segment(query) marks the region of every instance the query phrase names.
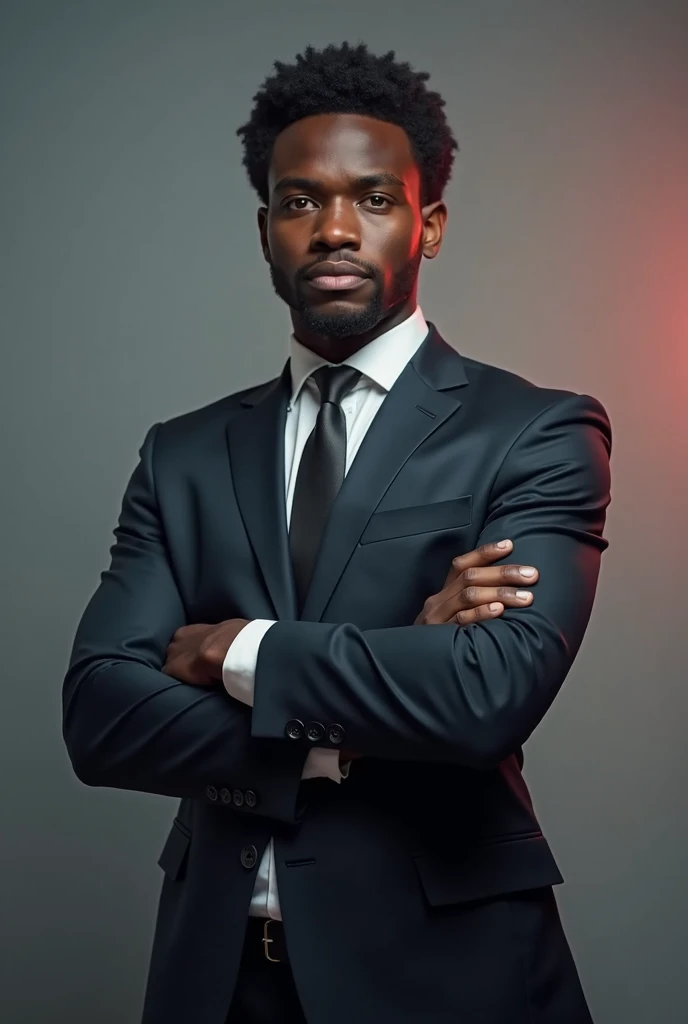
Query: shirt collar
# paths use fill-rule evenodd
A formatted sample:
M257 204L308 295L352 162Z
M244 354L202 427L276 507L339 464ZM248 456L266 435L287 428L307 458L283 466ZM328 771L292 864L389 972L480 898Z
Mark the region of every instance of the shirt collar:
M400 324L380 335L345 360L344 364L355 368L385 391L389 391L409 361L427 336L429 328L418 305L413 314ZM292 335L290 341L290 366L292 386L292 402L297 398L307 378L321 365L328 365L327 361L303 345Z

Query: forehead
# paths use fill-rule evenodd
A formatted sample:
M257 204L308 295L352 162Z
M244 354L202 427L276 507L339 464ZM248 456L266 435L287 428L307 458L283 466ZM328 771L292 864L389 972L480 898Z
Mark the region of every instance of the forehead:
M418 172L407 134L400 126L368 117L348 114L327 114L308 117L295 122L280 133L274 143L269 170L269 185L272 190L277 181L286 176L299 176L338 180L357 177L376 172L391 172L409 183L418 178Z

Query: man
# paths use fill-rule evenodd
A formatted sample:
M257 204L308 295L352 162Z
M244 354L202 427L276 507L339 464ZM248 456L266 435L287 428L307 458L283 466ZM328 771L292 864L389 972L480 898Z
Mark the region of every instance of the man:
M545 388L455 352L425 320L416 300L420 261L438 255L447 219L443 196L456 146L439 97L409 65L347 45L307 51L264 82L242 136L247 172L263 203L258 215L261 243L277 294L289 305L293 330L289 359L277 379L150 428L123 500L112 560L79 625L64 688L64 734L75 771L82 782L181 798L160 862L164 876L143 1016L145 1024L306 1021L310 1024L582 1024L591 1020L551 887L563 880L535 816L523 776L522 746L550 707L576 656L590 616L600 564L609 487L610 424L602 405L587 395Z

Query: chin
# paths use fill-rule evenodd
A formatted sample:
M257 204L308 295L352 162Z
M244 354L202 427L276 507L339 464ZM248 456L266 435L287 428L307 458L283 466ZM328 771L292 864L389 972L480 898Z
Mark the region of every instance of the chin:
M383 317L383 311L375 304L362 307L350 302L339 300L323 305L304 307L301 311L301 317L305 325L314 332L335 338L342 338L366 333L374 329Z

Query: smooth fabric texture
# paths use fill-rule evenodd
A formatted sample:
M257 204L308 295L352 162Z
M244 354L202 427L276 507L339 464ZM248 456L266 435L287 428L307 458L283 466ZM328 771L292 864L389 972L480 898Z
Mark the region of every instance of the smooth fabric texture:
M320 394L320 407L314 428L306 443L300 462L295 488L293 508L289 528L290 545L298 608L302 608L307 594L321 539L333 505L345 476L347 439L345 414L339 405L361 376L360 371L350 366L323 366L312 374Z
M328 522L301 617L297 613L285 510L285 431L292 387L288 365L276 380L150 427L125 492L110 562L79 623L63 686L63 731L73 768L83 783L176 797L176 813L159 859L163 878L142 1016L142 1024L225 1024L235 991L257 870L272 838L290 964L308 1024L419 1024L590 1024L589 1011L551 889L563 878L537 817L523 774L523 746L557 697L582 642L594 601L610 494L611 428L604 407L592 396L546 388L459 353L430 325L430 332L385 396L339 491ZM515 542L510 561L539 567L532 605L469 627L412 625L426 597L441 588L451 557L505 536ZM180 625L233 618L274 620L257 652L253 708L231 697L223 686L190 687L160 672L170 640ZM300 778L312 745L359 751L345 783ZM456 521L447 526L445 502L458 501ZM374 542L360 543L380 515Z

